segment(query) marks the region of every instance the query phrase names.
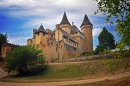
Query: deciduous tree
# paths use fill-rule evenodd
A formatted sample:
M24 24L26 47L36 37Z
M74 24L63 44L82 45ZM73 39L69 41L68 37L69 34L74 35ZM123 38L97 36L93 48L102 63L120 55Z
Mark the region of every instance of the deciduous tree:
M43 67L45 67L45 57L42 50L41 51L38 47L31 45L27 46L21 46L14 49L7 54L6 61L6 67L8 72L15 71L19 72L21 74L28 74L32 68L39 66L42 68Z
M111 23L112 25L113 23L116 24L116 31L118 31L119 35L123 38L121 39L119 45L120 43L121 47L129 47L130 49L130 0L94 0L96 1L98 5L98 10L94 13L98 13L101 12L105 15L107 15L106 20L106 21ZM116 21L114 23L112 19L113 17Z

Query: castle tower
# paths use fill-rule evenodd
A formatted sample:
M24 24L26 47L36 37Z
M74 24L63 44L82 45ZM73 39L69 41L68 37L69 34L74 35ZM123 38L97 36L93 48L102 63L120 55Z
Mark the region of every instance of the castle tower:
M69 22L65 12L64 13L64 14L61 22L59 28L60 28L65 31L70 35L71 31L71 24Z
M41 42L46 40L45 37L45 36L47 33L44 28L42 24L41 25L37 31L35 33L35 44L40 44Z
M92 24L89 20L86 14L85 13L84 19L80 27L82 32L85 36L85 46L86 46L84 50L87 51L91 51L89 52L93 51L93 44L92 31L93 25Z

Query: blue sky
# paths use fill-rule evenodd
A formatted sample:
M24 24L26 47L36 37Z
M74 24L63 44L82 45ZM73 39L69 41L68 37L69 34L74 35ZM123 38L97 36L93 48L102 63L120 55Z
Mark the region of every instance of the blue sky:
M0 33L6 33L6 31L8 35L8 39L10 43L21 45L26 45L26 40L32 37L32 29L35 28L39 28L39 27L41 24L42 23L45 29L49 28L49 29L53 30L55 29L55 25L60 23L61 22L64 11L64 9L66 13L69 21L70 23L73 22L80 30L80 26L83 20L85 13L88 15L89 19L93 25L93 41L94 49L98 43L98 38L97 38L103 27L106 27L114 36L116 41L120 40L116 32L115 31L115 27L114 25L110 25L106 23L105 22L105 16L100 13L96 15L94 15L94 11L98 10L97 9L97 5L95 1L91 0L0 0Z

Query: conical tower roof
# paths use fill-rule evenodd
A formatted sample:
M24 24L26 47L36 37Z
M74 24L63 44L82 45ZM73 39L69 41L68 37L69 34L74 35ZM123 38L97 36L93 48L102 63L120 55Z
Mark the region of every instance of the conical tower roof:
M40 32L47 33L44 28L42 24L41 25L37 31L36 33Z
M70 24L67 17L65 11L61 22L60 25L63 24L69 24L70 26Z
M84 25L88 25L88 24L92 25L92 24L89 20L86 14L85 13L84 19L80 27Z

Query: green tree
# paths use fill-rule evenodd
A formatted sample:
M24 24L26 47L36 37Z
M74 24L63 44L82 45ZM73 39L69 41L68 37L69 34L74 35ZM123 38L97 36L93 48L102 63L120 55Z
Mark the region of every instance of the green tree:
M0 57L1 55L1 45L8 42L7 38L7 34L1 34L0 32Z
M97 2L98 10L94 13L98 13L101 12L105 15L107 15L106 20L106 21L111 23L111 24L115 23L116 25L116 30L122 38L119 43L120 47L129 47L130 50L130 37L129 39L130 35L130 23L129 25L130 21L130 0L94 0ZM114 23L113 21L113 17L116 21Z
M98 37L99 42L99 46L98 44L96 50L95 48L95 53L104 52L105 48L107 50L115 49L115 43L114 36L109 32L108 31L105 27L104 27L101 33L100 33Z
M41 52L44 52L37 47L33 45L28 45L30 46L21 46L14 49L7 54L6 61L6 67L8 72L15 71L16 71L21 74L28 74L33 68L41 66L39 67L44 68L45 66L45 57L43 53Z

